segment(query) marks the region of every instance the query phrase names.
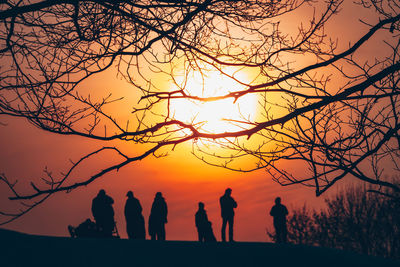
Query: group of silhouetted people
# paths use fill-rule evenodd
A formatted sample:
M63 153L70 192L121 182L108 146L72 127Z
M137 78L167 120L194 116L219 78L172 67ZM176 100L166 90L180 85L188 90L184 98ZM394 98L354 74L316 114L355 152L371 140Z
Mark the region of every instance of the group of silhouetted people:
M67 226L72 237L113 237L115 232L117 237L119 237L114 218L114 211L113 207L114 201L111 197L107 195L104 189L101 189L97 195L93 200L91 209L95 222L88 219L75 228L71 226ZM127 232L129 239L146 239L145 222L142 212L142 207L139 200L136 198L131 190L126 193L127 198L124 209L124 213L126 221ZM167 219L168 209L165 200L160 192L157 192L150 213L148 226L149 234L152 240L165 240L165 223L167 223Z
M102 188L92 202L92 213L95 220L95 223L88 219L72 231L69 227L72 236L92 237L96 236L101 237L112 237L115 232L118 235L114 218L114 210L112 206L114 201ZM126 228L129 239L146 239L145 221L142 212L142 207L139 200L135 198L132 191L128 191L126 195L127 199L124 209L124 213L126 221ZM167 204L161 192L157 192L152 205L148 223L148 232L152 240L166 240L166 236L165 225L167 222L168 209ZM237 208L237 203L231 195L233 189L227 188L223 196L219 198L222 219L221 236L222 242L226 242L226 229L228 225L229 238L229 242L233 242L234 228L234 209ZM273 216L273 223L275 230L277 243L287 243L287 237L286 216L289 214L287 208L281 204L281 197L275 198L275 204L270 211L270 215ZM204 203L199 202L197 211L195 214L195 224L198 234L198 240L201 242L216 242L211 223L208 218Z
M146 235L145 230L145 225L144 218L142 214L142 208L138 199L134 197L133 192L129 191L127 194L128 199L127 199L124 210L125 217L128 237L130 239L145 239ZM167 218L168 210L166 202L161 192L157 192L152 205L150 214L148 222L148 229L151 240L166 240L165 224L167 223Z

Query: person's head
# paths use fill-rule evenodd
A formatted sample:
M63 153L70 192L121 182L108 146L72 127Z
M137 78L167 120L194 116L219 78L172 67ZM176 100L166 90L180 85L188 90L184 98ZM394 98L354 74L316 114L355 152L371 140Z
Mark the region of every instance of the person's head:
M281 198L279 197L278 196L275 200L276 205L277 204L281 204Z
M157 198L162 198L162 193L161 192L157 192L155 196Z
M227 188L225 191L225 195L231 196L229 195L231 195L232 189L231 188Z
M128 191L126 195L128 198L133 198L134 196L134 195L132 191Z
M98 194L100 196L105 196L106 194L104 189L101 189Z
M200 210L204 209L204 205L205 206L203 202L199 202L198 205L198 206Z

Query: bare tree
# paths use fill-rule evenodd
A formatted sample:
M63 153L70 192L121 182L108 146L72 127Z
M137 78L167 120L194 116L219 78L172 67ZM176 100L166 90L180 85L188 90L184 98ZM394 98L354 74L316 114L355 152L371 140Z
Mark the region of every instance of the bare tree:
M399 258L400 241L396 237L399 232L399 224L400 216L398 215L399 201L376 194L368 193L367 189L360 186L351 186L331 197L326 199L326 207L318 211L311 211L305 207L293 210L292 215L289 216L288 223L289 241L292 243L335 248L343 250L351 250L362 254L393 258ZM269 236L274 238L274 234L268 232Z
M142 154L127 155L116 146L105 146L78 159L61 177L54 177L49 171L43 185L31 184L32 192L17 192L15 182L4 175L0 177L13 193L12 200L21 201L26 207L18 213L3 213L6 223L24 214L55 192L66 191L88 184L107 173L149 156L163 156L165 151L185 142L192 142L194 155L210 164L240 171L248 171L264 168L282 185L301 183L316 188L316 194L320 195L339 180L349 176L398 191L399 187L384 179L382 161L397 170L400 139L398 135L397 79L400 66L398 61L399 1L359 1L358 6L376 14L363 23L365 27L361 37L347 47L332 39L325 29L344 6L344 1L332 0L323 3L309 0L254 1L193 0L189 1L8 1L0 3L0 53L1 61L0 100L0 114L25 118L32 124L41 129L63 135L76 135L102 142L116 140L152 145ZM182 99L197 103L217 101L224 99L238 101L248 95L256 95L259 103L258 116L227 119L234 127L218 132L204 128L205 121L178 119L173 108L173 102ZM106 107L122 99L112 97L112 91L100 96L95 93L89 93L80 85L88 78L99 74L113 66L117 67L118 75L124 77L141 96L128 120L122 121ZM77 182L68 182L77 168L94 155L114 151L121 161ZM190 91L190 76L197 73L204 81L211 70L237 84L241 89L227 90L222 94L211 94L205 82L200 93ZM378 39L386 46L383 56L377 55L372 63L359 56L359 51ZM300 20L298 12L306 8L313 10L311 18L292 29L281 25L283 20ZM286 161L306 163L303 176L293 176L285 166ZM156 74L168 77L171 88L161 87L150 78ZM241 166L242 157L255 158L254 166ZM240 73L251 71L254 75L250 81L240 78ZM216 151L208 146L211 142L224 149Z

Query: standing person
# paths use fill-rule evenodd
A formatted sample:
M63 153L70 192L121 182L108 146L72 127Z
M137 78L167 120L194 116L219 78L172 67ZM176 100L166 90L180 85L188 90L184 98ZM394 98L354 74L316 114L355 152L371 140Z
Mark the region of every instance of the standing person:
M228 188L227 188L224 195L220 198L221 215L223 222L222 221L221 237L223 242L226 242L226 228L227 222L229 225L229 242L233 242L233 236L234 214L234 210L237 206L236 202L231 196L232 189Z
M92 200L92 206L91 210L97 226L99 230L104 237L112 237L112 233L114 229L115 225L114 216L114 211L112 205L114 201L111 197L107 195L104 189L101 189L96 197Z
M276 242L279 243L286 243L287 241L287 234L286 217L288 214L288 212L287 207L281 204L281 199L282 198L278 197L275 200L275 205L271 208L270 215L273 216L273 222L275 230L276 236Z
M149 218L149 233L151 237L151 240L165 240L166 238L165 227L165 223L167 223L167 215L168 211L166 202L161 193L162 192L157 192L154 201L152 205L151 212Z
M205 242L206 240L206 232L208 224L209 223L207 214L205 209L204 208L204 203L200 202L198 204L198 210L195 215L195 223L197 230L198 234L198 238L199 242Z
M140 202L134 195L132 191L128 191L126 196L128 197L125 206L124 211L126 222L128 238L131 239L145 239L145 227L144 218L142 214L142 208Z

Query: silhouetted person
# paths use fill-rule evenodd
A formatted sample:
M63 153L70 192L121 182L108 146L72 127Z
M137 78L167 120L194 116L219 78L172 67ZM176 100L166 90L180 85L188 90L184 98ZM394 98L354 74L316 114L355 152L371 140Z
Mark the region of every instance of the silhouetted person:
M168 211L166 202L162 196L161 192L157 192L154 201L152 205L151 212L149 218L149 233L151 237L151 240L165 240L166 236L165 231L165 223L167 223L167 215Z
M233 236L234 214L234 210L237 206L236 202L231 196L232 189L228 188L225 190L225 194L220 198L221 214L221 215L223 222L222 221L221 237L223 242L226 242L226 228L227 222L229 225L229 241L232 242L233 240Z
M92 213L100 232L106 237L111 237L115 226L114 215L114 211L112 205L114 201L110 196L106 195L105 190L101 189L96 197L92 200Z
M86 220L82 223L76 228L75 229L75 233L77 237L98 237L98 230L96 225L93 221L88 218L87 220Z
M276 236L276 242L279 243L286 243L287 241L287 234L286 217L288 214L288 212L287 207L281 204L281 199L282 198L278 197L275 200L275 205L271 208L270 215L273 216L273 222L275 230Z
M96 223L92 221L89 218L87 219L76 227L74 227L70 225L68 225L68 230L72 238L83 237L99 237L99 234L98 229Z
M198 235L198 240L201 242L205 242L205 238L206 232L208 225L208 217L205 209L204 208L204 203L200 202L198 204L198 210L195 215L195 224L197 229Z
M126 222L128 238L131 239L145 239L145 224L144 219L142 213L142 208L140 203L138 199L134 197L133 191L129 191L126 196L128 197L128 198L125 205L124 211Z

